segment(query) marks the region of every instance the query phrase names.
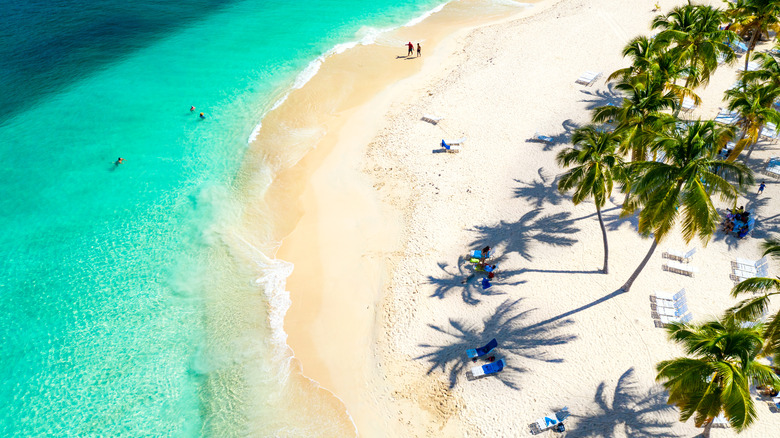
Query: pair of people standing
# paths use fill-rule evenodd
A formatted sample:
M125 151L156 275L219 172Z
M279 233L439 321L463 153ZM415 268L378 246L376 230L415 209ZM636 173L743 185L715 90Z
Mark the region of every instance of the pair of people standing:
M407 43L408 51L407 57L408 56L412 56L414 53L414 45L411 41ZM417 53L417 57L421 56L421 47L420 43L417 43L417 48L416 46Z

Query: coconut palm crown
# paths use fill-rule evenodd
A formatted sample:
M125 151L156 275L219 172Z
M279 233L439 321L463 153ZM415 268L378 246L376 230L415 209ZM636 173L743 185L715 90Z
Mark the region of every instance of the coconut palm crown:
M652 23L652 29L663 29L656 37L657 41L674 45L670 50L682 64L690 67L690 72L686 80L686 87L691 88L708 83L711 76L716 70L721 60L727 63L733 62L736 58L732 49L728 46L727 42L738 37L733 31L720 29L721 23L726 20L724 11L710 6L688 4L672 9L668 14L657 16Z
M722 161L717 158L718 151L734 134L734 126L721 127L714 122L700 120L679 126L674 122L652 141L653 146L664 153L663 160L634 162L629 165L629 174L633 175L630 194L624 205L623 215L633 214L640 207L638 230L643 235L653 234L653 243L645 258L623 287L624 292L628 290L649 259L658 243L671 231L676 222L680 219L682 236L687 243L697 235L705 245L716 230L720 217L711 199L711 195L718 195L721 200L735 202L738 192L730 181L734 181L740 189L753 182L752 172L742 163Z
M669 394L668 403L676 405L680 411L680 420L684 422L693 417L697 427L705 427L705 436L708 436L713 419L722 413L737 432L744 430L756 420L756 412L750 389L753 384L773 385L780 384L780 380L770 367L756 361L762 350L763 339L761 324L750 327L743 327L733 320L728 318L720 321L713 321L698 325L673 323L667 328L669 338L682 346L687 356L663 361L657 364L657 380L662 382Z
M593 199L596 208L604 244L604 262L602 272L608 274L608 249L607 236L602 217L601 210L610 196L616 181L621 182L626 180L625 167L622 159L618 153L618 148L622 140L621 134L612 132L601 132L594 126L590 125L576 130L572 137L572 142L575 146L561 151L557 156L558 163L563 167L571 167L561 177L558 184L558 188L562 193L574 189L572 201L575 205L589 198Z

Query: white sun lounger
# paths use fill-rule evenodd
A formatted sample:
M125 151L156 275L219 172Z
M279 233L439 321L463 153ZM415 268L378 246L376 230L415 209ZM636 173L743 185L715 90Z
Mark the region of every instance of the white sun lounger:
M462 138L455 140L444 140L442 141L451 146L454 145L460 145L464 144L467 139L467 137L462 137Z
M583 85L590 86L603 74L599 72L587 71L581 75L575 82Z
M735 124L739 118L739 113L730 111L727 109L722 109L717 115L714 120L716 122L726 124Z
M693 248L686 252L669 249L662 254L662 257L672 259L676 259L687 263L696 252L698 248Z
M778 137L777 128L778 127L774 124L768 121L762 129L760 135L765 138L769 139L773 141L777 141Z
M760 67L759 63L752 61L750 61L747 66L747 71L755 71L759 69ZM745 71L745 67L743 63L741 66L740 64L739 70Z
M685 299L686 295L685 289L684 288L675 294L672 294L668 292L658 291L655 292L655 298L675 302L680 301Z
M689 97L685 97L682 102L681 106L682 110L687 111L691 111L697 107L697 106L694 100Z
M667 271L689 276L693 277L696 272L698 272L697 268L689 265L674 261L670 261L662 268Z
M721 413L713 419L712 423L713 427L719 427L726 428L730 427L730 423L729 422L722 413Z
M425 121L434 125L435 125L442 120L443 120L443 117L436 116L434 115L426 114L422 116L421 120Z
M661 323L665 325L674 322L679 322L686 323L692 321L692 314L688 313L680 317L672 317L663 315L659 315L659 319Z
M684 297L677 301L672 301L656 297L654 301L657 307L662 308L675 309L679 309L687 305L686 301Z
M537 429L531 431L534 433L540 433L548 429L557 425L565 420L570 414L567 407L563 407L559 412L555 413L550 413L536 420L532 425L532 429Z

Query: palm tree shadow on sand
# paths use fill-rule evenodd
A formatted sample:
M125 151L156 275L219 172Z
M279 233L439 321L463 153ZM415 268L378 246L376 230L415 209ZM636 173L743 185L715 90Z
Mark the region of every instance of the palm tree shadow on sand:
M557 190L557 178L546 175L543 168L540 167L537 172L540 179L535 178L530 182L524 182L517 179L514 181L522 185L515 188L515 193L516 198L522 198L533 204L538 208L542 207L546 204L559 205L566 197Z
M503 295L506 287L519 285L526 282L512 279L524 270L499 270L497 277L491 281L492 286L484 290L480 282L484 273L475 271L474 266L468 263L465 256L459 258L457 266L451 266L445 263L437 263L440 270L439 276L428 275L427 282L434 285L435 289L431 297L443 299L460 291L463 302L474 306L481 302L480 297ZM490 261L500 265L500 258Z
M471 246L478 248L488 245L492 247L503 247L506 253L516 252L528 261L532 260L531 243L536 242L556 246L570 246L578 241L570 237L581 230L574 225L570 212L563 212L541 216L542 210L536 209L526 213L515 222L508 222L502 221L498 224L493 226L477 226L473 229L479 236L472 242Z
M506 300L498 306L494 312L483 320L481 327L456 319L449 319L449 326L429 325L431 329L451 337L452 341L444 345L419 344L428 351L414 359L427 361L430 366L428 374L438 370L448 375L450 388L455 386L471 367L484 364L484 361L473 362L466 356L466 350L484 345L492 338L496 338L499 346L490 354L497 359L505 358L506 366L503 371L485 378L496 378L512 389L519 389L517 378L518 374L526 370L517 365L523 359L530 359L559 364L563 359L549 356L550 347L565 344L577 338L573 335L555 334L560 328L572 324L572 320L562 320L546 326L532 325L524 325L523 321L533 309L521 311L517 308L522 299Z
M614 90L614 83L611 82L607 84L608 90L603 90L599 89L591 90L586 89L580 90L581 93L590 97L591 98L585 98L580 101L587 102L587 110L591 111L597 108L608 105L619 106L622 104L624 97L622 94Z
M611 405L606 394L606 382L600 382L594 397L596 408L594 412L588 415L578 415L574 412L572 416L580 419L575 427L567 428L567 437L571 438L600 437L611 437L617 435L621 429L627 437L636 438L667 437L680 436L671 432L671 428L676 424L676 409L666 403L667 395L665 391L658 386L644 392L639 386L633 368L629 368L618 380L613 393ZM663 419L667 417L671 420Z
M572 135L575 130L581 126L571 119L567 119L561 123L562 132L555 135L552 135L548 133L541 133L544 135L549 135L553 141L549 142L543 141L536 138L531 138L526 140L527 143L541 143L545 146L541 149L546 152L551 150L556 146L569 143Z

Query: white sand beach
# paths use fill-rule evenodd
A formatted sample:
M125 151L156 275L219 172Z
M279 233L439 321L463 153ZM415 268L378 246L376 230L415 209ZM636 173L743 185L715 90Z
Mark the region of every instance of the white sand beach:
M695 322L715 317L737 301L731 297L731 262L737 258L759 259L761 241L779 231L780 184L757 173L756 180L768 183L762 196L752 189L738 201L759 218L753 236L741 240L718 233L705 248L697 239L686 245L676 232L663 242L629 292L618 290L642 259L652 242L637 235L634 218L619 219L621 194L604 208L610 246L609 275L599 272L604 250L593 204L573 205L569 196L558 194L556 154L565 147L574 129L589 122L592 108L620 100L603 78L627 64L620 51L633 36L650 33L654 1L590 0L549 0L534 5L521 14L489 25L457 23L448 27L436 22L437 14L407 31L419 38L428 29L439 29L415 67L388 66L391 72L367 86L362 99L345 98L328 116L327 129L315 151L289 172L307 182L291 192L300 197L299 216L291 219L278 257L296 264L287 286L293 303L285 321L290 344L306 375L337 396L346 407L361 436L530 436L529 422L568 406L567 436L641 437L693 436L700 432L691 421L683 425L655 380L655 363L681 354L652 319L650 295L657 291L677 292L684 287ZM495 337L500 341L494 356L505 359L508 367L497 375L469 381L467 351ZM707 88L696 90L704 102L689 117L715 118L725 90L734 82L738 65L720 67ZM483 290L476 280L462 285L469 274L466 253L489 244L494 249L500 274L490 289ZM699 270L693 278L663 271L665 249L699 248L689 264ZM757 400L759 420L740 437L777 436L780 413L771 413L767 401ZM747 164L757 172L768 157L780 154L778 144L760 143ZM458 154L433 153L443 138L468 138ZM324 63L320 78L326 86L330 69L348 69L354 55ZM592 87L574 83L585 71L604 72ZM529 141L536 132L553 137L553 145ZM445 117L436 125L420 120L426 113ZM661 1L662 12L686 2ZM736 436L730 429L715 429L712 436ZM295 112L296 94L280 111ZM379 47L383 55L405 50ZM771 265L770 276L780 272L780 266Z

